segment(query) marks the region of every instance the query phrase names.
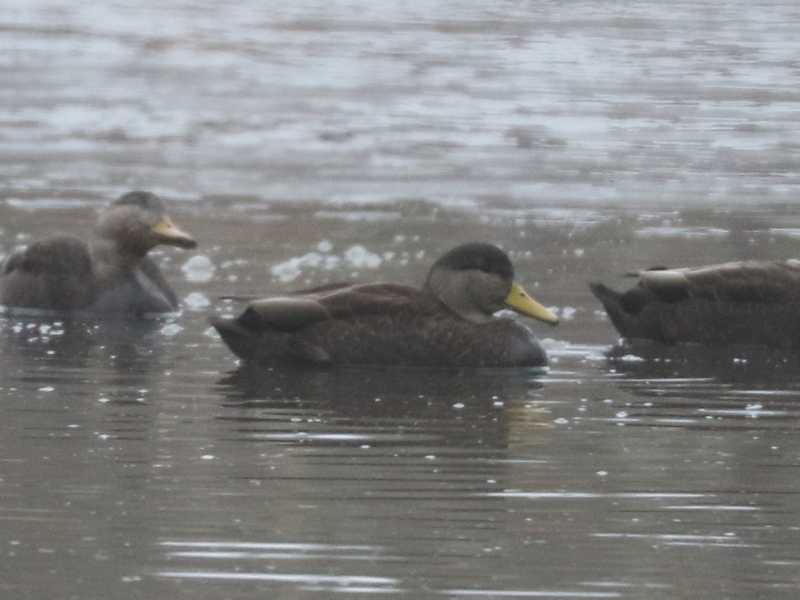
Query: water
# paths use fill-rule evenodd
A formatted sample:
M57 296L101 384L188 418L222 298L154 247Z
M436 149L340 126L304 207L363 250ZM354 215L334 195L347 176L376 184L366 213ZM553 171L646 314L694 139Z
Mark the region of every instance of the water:
M798 9L795 3L634 3L617 8L600 2L296 3L283 7L255 3L116 3L93 6L11 0L0 22L0 234L0 255L54 231L87 232L97 207L129 188L147 188L166 196L175 218L202 244L195 253L163 250L156 256L185 304L182 316L137 324L0 319L0 592L8 598L303 598L403 596L417 598L794 598L797 590L799 381L795 359L780 356L638 351L607 359L616 334L585 286L591 278L622 285L624 271L650 266L797 256ZM550 371L502 370L351 369L338 371L241 371L207 324L208 315L239 310L222 295L273 292L348 278L419 283L439 253L467 239L492 241L509 250L522 284L563 317L559 329L535 326L551 356Z

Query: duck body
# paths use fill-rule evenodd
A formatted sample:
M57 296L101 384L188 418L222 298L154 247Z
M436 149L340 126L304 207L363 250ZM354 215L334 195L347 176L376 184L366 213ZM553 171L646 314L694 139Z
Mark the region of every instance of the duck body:
M512 280L511 266L502 276L492 272L495 267L491 261L480 263L480 256L499 257L500 250L486 244L473 244L456 248L435 264L423 288L387 283L329 286L251 302L237 319L213 319L212 323L231 350L242 360L264 364L291 363L326 365L385 365L475 367L541 366L547 363L546 353L528 328L515 320L492 316L512 294L525 294L527 312L554 324L557 317L529 297ZM464 255L473 257L480 268L470 266L470 262L456 263Z
M0 304L8 307L47 308L66 311L88 306L92 303L96 295L93 266L88 248L85 242L75 237L67 236L58 236L43 241L35 242L24 250L13 253L0 266Z
M467 321L442 309L438 302L418 289L390 284L350 285L324 294L304 294L252 303L237 320L216 319L213 323L226 343L237 356L246 360L266 364L289 362L325 365L333 364L344 365L483 366L541 366L547 363L545 351L527 327L511 319L497 318L478 324ZM279 309L288 313L285 319L277 315ZM297 323L290 322L301 315Z
M171 312L179 308L178 300L157 265L146 254L156 244L169 244L191 249L197 244L190 236L173 225L165 215L161 202L155 195L143 192L133 192L123 196L106 209L99 220L95 236L88 243L74 236L61 235L35 242L23 250L11 254L0 267L0 304L13 311L17 309L131 315Z
M678 269L659 268L636 273L637 284L624 292L617 292L600 283L590 283L591 290L604 306L614 326L624 338L652 340L666 344L697 343L711 346L758 345L790 350L800 349L800 261L792 259L784 261L745 261Z

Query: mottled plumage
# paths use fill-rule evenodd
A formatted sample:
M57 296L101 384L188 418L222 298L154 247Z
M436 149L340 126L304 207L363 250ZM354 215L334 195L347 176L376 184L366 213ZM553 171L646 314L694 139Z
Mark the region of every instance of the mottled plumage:
M792 259L784 261L757 261L735 262L691 268L675 269L660 268L637 273L638 284L621 294L599 283L589 285L594 294L603 304L612 322L623 337L630 339L649 339L669 344L691 342L713 345L750 344L789 349L800 347L800 261Z
M327 365L351 364L449 366L540 366L546 364L546 354L527 327L511 319L492 317L493 313L507 307L553 324L558 323L555 316L528 296L513 280L513 267L504 252L488 244L473 243L460 246L447 253L434 264L423 288L394 284L335 285L251 302L241 315L234 320L216 319L211 320L225 342L238 357L249 361L269 364L288 362Z
M167 216L160 200L156 195L145 192L132 192L122 196L103 211L98 220L93 237L88 243L76 237L61 235L35 242L23 250L11 254L0 267L0 305L13 308L137 315L175 311L178 307L178 300L157 266L146 255L155 245L164 244L193 249L197 244L187 233L177 228Z

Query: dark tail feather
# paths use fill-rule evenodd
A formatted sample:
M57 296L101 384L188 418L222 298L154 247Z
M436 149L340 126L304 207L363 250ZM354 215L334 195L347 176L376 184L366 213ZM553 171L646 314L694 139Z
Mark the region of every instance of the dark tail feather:
M603 284L598 282L590 282L589 285L591 291L601 302L608 312L609 308L609 305L613 307L619 307L621 294L615 291Z
M589 285L591 291L603 305L610 319L615 327L622 336L627 336L629 328L630 316L626 314L622 301L623 294L616 291L599 282L591 282Z
M240 325L237 320L218 317L211 317L209 320L210 324L215 328L222 338L224 342L235 355L244 360L252 359L256 355L257 341L257 336Z

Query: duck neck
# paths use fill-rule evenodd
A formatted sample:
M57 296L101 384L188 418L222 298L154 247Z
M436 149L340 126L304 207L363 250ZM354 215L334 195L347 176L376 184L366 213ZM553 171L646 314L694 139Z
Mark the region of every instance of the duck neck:
M102 264L110 265L119 270L133 270L137 268L146 255L149 249L145 249L127 244L123 244L116 240L100 236L92 245L92 252L95 258Z

